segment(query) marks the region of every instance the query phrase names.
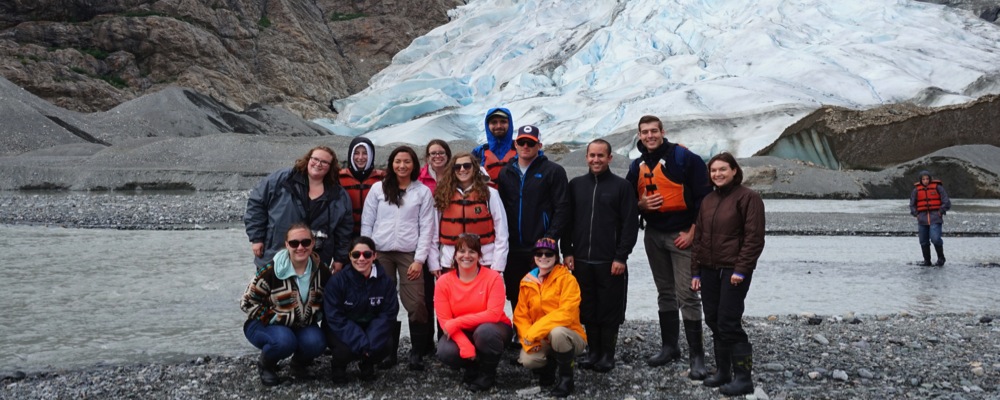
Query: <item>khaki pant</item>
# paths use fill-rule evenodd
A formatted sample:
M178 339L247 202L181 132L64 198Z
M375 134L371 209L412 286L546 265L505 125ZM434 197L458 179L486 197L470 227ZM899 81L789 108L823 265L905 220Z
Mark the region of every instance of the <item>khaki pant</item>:
M678 232L664 233L654 229L646 228L644 236L644 242L647 255L654 282L658 292L657 301L659 312L671 312L679 309L684 320L700 321L702 319L701 300L697 292L691 290L691 249L678 249L674 244L674 240L679 236Z
M582 353L587 344L579 334L569 328L563 327L556 327L550 331L547 341L543 341L540 346L540 350L532 353L527 353L522 347L518 360L518 362L528 369L536 369L545 366L548 362L548 355L554 353L562 353L573 351L576 356Z
M412 323L429 323L429 311L425 303L424 277L422 271L419 278L415 280L409 280L407 273L408 268L414 261L414 252L396 252L391 251L378 253L378 263L382 266L389 278L398 283L400 301L408 313L408 320Z

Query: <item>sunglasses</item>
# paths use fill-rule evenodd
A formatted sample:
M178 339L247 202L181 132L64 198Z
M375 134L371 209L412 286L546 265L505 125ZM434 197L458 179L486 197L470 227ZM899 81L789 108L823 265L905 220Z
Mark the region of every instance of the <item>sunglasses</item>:
M548 258L555 257L556 253L551 251L538 251L534 253L535 258L536 257L543 258Z
M518 146L527 147L534 147L536 146L538 142L533 140L527 139L520 139L515 142Z
M466 170L472 170L474 166L474 164L470 162L466 162L468 163L458 163L454 164L454 167L453 167L455 171Z
M313 241L312 239L305 239L301 240L291 240L287 241L288 246L291 248L297 248L301 246L302 247L307 248L312 245Z
M353 259L362 259L360 258L368 259L372 258L374 256L374 252L369 250L365 250L367 251L352 251L349 256Z

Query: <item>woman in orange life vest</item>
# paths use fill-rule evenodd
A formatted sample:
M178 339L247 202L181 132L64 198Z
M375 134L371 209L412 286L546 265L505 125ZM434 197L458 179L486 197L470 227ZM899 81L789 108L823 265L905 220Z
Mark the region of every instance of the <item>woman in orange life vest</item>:
M372 143L369 139L362 137L355 137L350 143L347 160L347 167L340 170L339 175L340 184L347 192L351 200L354 223L352 238L360 236L362 210L365 199L373 184L382 180L385 175L385 170L374 169L374 148Z
M425 151L425 165L421 168L418 179L434 193L438 182L442 177L450 172L446 167L451 158L452 153L448 143L440 139L433 139L427 145Z
M945 257L943 253L943 242L941 238L943 217L950 208L951 204L948 195L940 181L933 179L929 171L920 171L920 180L914 184L914 188L911 194L910 203L910 214L917 218L919 243L921 247L923 258L922 266L931 266L930 244L934 245L937 255L936 266L943 266L945 262Z
M439 277L442 267L452 266L455 250L455 241L460 234L468 233L477 235L482 246L482 257L481 264L499 272L504 272L509 247L506 215L498 191L486 184L487 178L480 167L479 161L470 153L461 153L452 158L447 168L450 172L442 178L435 193L435 207L437 211L437 233L433 238L428 264L433 273Z

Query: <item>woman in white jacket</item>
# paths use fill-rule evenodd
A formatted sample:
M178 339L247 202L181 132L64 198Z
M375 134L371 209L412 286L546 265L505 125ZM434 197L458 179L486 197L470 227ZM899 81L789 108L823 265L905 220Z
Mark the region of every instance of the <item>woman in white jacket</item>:
M470 153L461 153L452 158L447 165L448 174L441 178L434 196L435 207L437 211L435 220L436 226L428 262L431 272L437 276L441 273L441 269L451 267L455 251L455 241L461 233L475 233L479 238L482 249L481 265L502 273L505 269L509 246L508 239L509 235L505 211L497 190L486 185L489 177L479 166L479 161Z
M413 345L409 357L409 369L414 370L424 370L422 357L432 351L426 346L434 332L429 318L430 313L425 304L423 269L431 247L434 224L433 196L430 190L418 180L420 166L416 152L408 146L400 146L392 151L387 162L391 169L382 182L375 183L366 198L363 209L361 235L371 237L380 251L379 262L389 276L399 283L400 300L408 314L411 341ZM397 363L399 328L398 321L393 333L393 352L379 367L385 369Z

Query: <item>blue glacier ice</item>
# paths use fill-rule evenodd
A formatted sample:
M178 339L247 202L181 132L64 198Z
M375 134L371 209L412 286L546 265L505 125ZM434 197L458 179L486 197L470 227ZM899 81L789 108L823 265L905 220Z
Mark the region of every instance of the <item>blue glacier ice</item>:
M341 114L334 120L316 120L338 134L366 135L378 144L399 141L421 144L432 138L484 140L482 114L493 105L510 108L518 125L532 123L541 127L543 143L576 142L634 130L640 115L653 114L663 118L669 138L705 155L727 150L744 157L772 143L785 128L824 104L860 109L908 101L930 106L956 104L1000 91L1000 29L967 12L931 4L901 0L828 1L738 0L628 0L595 2L587 0L472 0L450 12L451 21L419 38L394 57L392 64L371 79L368 89L334 103ZM820 161L824 152L814 146L790 146L785 152L803 151ZM925 98L918 95L927 88L939 88L944 95Z

